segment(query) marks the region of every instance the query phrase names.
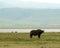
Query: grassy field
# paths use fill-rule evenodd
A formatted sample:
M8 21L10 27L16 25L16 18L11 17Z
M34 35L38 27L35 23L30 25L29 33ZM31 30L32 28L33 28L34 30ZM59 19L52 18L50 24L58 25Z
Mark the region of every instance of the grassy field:
M60 48L60 32L50 32L52 33L48 32L50 33L47 32L42 34L40 39L39 40L37 36L34 37L34 35L32 39L30 39L29 33L0 33L0 48Z

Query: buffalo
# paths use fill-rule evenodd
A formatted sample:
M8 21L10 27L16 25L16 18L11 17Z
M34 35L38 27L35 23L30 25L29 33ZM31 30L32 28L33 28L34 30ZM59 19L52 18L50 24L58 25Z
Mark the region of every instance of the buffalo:
M30 31L30 38L32 38L32 36L38 36L39 39L42 33L44 33L44 30L38 29L36 30L34 30Z

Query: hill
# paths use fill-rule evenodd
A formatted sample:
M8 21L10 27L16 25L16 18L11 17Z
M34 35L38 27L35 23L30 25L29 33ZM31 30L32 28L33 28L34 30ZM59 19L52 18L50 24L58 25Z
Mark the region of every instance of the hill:
M60 9L33 9L19 8L4 8L0 9L0 28L60 28L60 20L59 22L60 18Z

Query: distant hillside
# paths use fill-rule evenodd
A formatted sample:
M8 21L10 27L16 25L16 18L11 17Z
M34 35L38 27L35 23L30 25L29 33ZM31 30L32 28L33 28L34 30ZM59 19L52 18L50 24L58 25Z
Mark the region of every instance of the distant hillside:
M0 9L0 28L60 28L60 20L59 22L60 18L60 9L31 9L17 8L4 8Z

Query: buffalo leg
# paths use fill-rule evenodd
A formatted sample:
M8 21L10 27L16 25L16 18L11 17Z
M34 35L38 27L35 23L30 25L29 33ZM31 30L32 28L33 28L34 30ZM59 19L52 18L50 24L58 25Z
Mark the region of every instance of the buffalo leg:
M40 35L38 35L38 38L40 38Z
M30 35L30 38L32 38L32 35Z

